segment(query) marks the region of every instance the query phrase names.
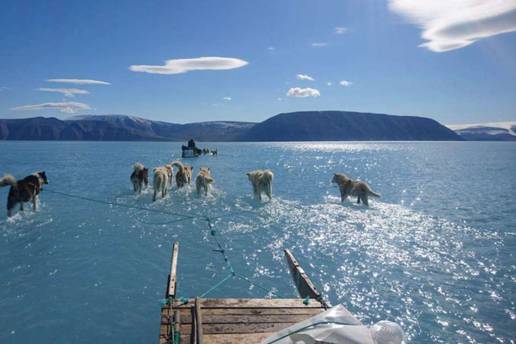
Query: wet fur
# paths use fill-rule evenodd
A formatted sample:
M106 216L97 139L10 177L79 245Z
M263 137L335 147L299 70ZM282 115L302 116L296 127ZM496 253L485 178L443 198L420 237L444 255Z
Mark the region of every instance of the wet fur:
M201 167L199 173L196 178L196 189L198 194L200 195L202 191L204 191L204 193L207 197L210 184L214 182L214 180L211 176L211 172L209 168L203 167Z
M259 200L262 200L262 193L266 194L271 201L272 197L272 186L273 176L274 176L272 171L268 169L264 170L257 170L246 173L251 184L252 185L254 197Z
M187 184L191 184L192 178L192 166L188 166L183 164L179 161L175 160L177 161L172 162L171 165L177 167L178 171L175 176L176 180L177 188L181 188L187 185Z
M37 172L30 175L21 180L17 181L13 176L7 175L0 179L0 187L10 185L11 187L9 191L7 203L7 216L12 217L14 208L19 202L21 211L25 210L22 203L32 201L33 205L33 210L37 211L37 204L38 196L41 190L42 185L48 184L48 180L44 171L40 172Z
M134 192L141 194L143 188L148 186L148 168L145 168L143 164L139 163L135 163L133 167L133 171L130 177L130 179L133 185Z
M363 202L368 207L368 197L371 196L376 197L380 197L381 195L371 190L371 189L367 183L360 181L354 181L349 178L345 175L340 173L335 173L332 180L332 183L336 183L338 185L341 195L341 201L344 201L349 196L357 196L357 203Z
M156 201L158 192L159 193L160 191L163 199L166 195L170 185L173 174L173 169L171 165L166 165L164 166L157 167L152 171L154 172L153 185L154 188L153 201Z

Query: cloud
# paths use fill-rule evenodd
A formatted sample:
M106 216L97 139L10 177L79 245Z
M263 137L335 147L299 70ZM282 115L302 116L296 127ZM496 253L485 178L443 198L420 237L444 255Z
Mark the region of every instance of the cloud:
M11 88L4 86L0 86L0 92L7 91L11 90Z
M274 51L276 48L273 46L269 46L268 45L267 50L272 51Z
M512 0L456 0L452 1L420 0L389 0L389 6L390 10L404 17L410 22L419 26L422 30L421 37L426 41L420 45L434 52L443 52L465 47L481 39L503 33L516 31L516 2Z
M335 27L335 34L344 34L349 30L346 27Z
M310 46L315 47L326 47L328 44L325 42L315 42L310 44L312 45Z
M226 96L227 97L223 97L223 100L227 101L231 101L232 99L232 97Z
M287 93L286 95L290 97L297 97L301 98L312 97L316 97L320 96L320 94L319 90L311 88L302 88L297 87L293 88L290 88Z
M328 85L326 86L332 86L333 84L333 83L329 81L330 82L325 83Z
M344 87L348 87L352 85L352 82L345 80L343 80L339 82L340 85Z
M311 76L304 74L297 74L296 78L299 80L315 81L313 80L315 79L311 77Z
M50 103L35 104L29 105L25 105L12 108L12 110L16 110L20 111L27 110L58 110L64 113L75 113L81 110L87 110L91 109L88 105L83 103L77 102L48 102Z
M242 67L248 64L248 62L237 58L217 57L198 57L200 58L180 59L173 59L165 61L165 65L130 65L129 70L136 72L142 72L154 74L178 74L198 70L228 70Z
M104 81L95 80L87 79L49 79L45 80L48 82L61 83L66 83L82 85L111 85L111 83Z
M66 97L73 97L78 94L88 94L90 93L86 90L71 88L39 88L38 90L46 92L50 92L59 93L63 94Z

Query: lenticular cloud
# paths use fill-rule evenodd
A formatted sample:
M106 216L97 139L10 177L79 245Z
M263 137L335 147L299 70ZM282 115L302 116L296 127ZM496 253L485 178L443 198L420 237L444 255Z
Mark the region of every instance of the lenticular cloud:
M179 74L199 70L228 70L242 67L248 64L248 62L237 58L217 57L198 57L200 58L180 59L175 59L167 60L164 65L130 65L129 70L136 72L142 72L154 74Z
M389 7L392 11L406 18L411 22L421 27L422 31L421 37L426 41L419 45L435 52L443 52L465 47L481 39L504 33L516 31L516 2L511 0L389 0Z

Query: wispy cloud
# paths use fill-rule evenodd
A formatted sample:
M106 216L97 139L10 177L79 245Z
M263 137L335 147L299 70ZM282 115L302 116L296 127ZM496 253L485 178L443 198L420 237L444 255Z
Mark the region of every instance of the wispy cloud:
M154 74L179 74L199 70L228 70L242 67L248 64L248 62L237 58L217 57L198 57L200 58L180 59L175 59L167 60L164 65L130 65L129 70L136 72L142 72Z
M330 81L329 81L325 84L328 86L332 86L334 84Z
M111 85L109 82L97 80L85 79L48 79L45 81L49 82L60 83L65 83L83 85Z
M75 95L82 94L88 94L90 93L86 90L73 88L39 88L38 90L46 92L60 93L64 95L66 97L74 97Z
M344 87L348 87L352 85L352 82L351 82L347 80L341 80L339 83L340 85Z
M349 30L345 27L335 27L335 34L340 34L338 35L344 34Z
M232 97L227 96L222 98L224 99L222 100L227 101L232 101Z
M312 45L310 46L315 47L326 47L328 44L325 42L314 42L310 44Z
M12 108L12 110L22 111L27 110L58 110L64 113L75 113L81 110L87 110L91 109L88 104L77 102L50 102L46 103L28 105L24 105Z
M4 86L0 86L0 92L7 91L11 89L11 88Z
M419 45L435 52L443 52L465 47L481 39L503 33L516 31L516 2L512 0L461 0L447 1L425 0L389 0L389 8L394 12L404 17L422 29L421 36L426 42Z
M319 90L312 88L303 88L295 87L289 89L286 95L290 97L306 98L307 97L318 97L321 95L320 94Z
M269 46L268 45L267 50L272 51L276 50L277 49L273 46Z
M299 80L314 81L314 77L313 79L311 76L304 74L297 74L296 78Z

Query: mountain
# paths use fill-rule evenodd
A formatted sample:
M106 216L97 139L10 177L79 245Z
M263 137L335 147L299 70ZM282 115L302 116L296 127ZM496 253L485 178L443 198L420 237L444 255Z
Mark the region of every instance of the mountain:
M459 136L436 121L428 118L408 116L398 116L382 114L336 111L308 111L304 112L283 113L275 116L253 126L245 135L245 140L254 141L336 141L359 140L462 140Z
M191 138L201 141L320 141L361 140L461 140L461 137L432 119L419 117L337 111L309 111L279 114L259 123L222 121L179 124L150 120L138 117L122 115L85 115L72 117L66 120L40 117L21 119L0 119L0 140L79 140L102 141L185 141Z
M255 123L239 122L207 122L184 124L179 124L157 121L153 121L138 117L122 115L83 115L64 120L40 117L23 119L0 119L0 140L78 140L101 141L184 141L193 137L201 141L235 141L241 136L243 131L248 130Z
M462 137L467 140L480 141L516 141L516 121L509 121L505 122L496 122L476 124L466 124L448 125L449 128L453 130Z

